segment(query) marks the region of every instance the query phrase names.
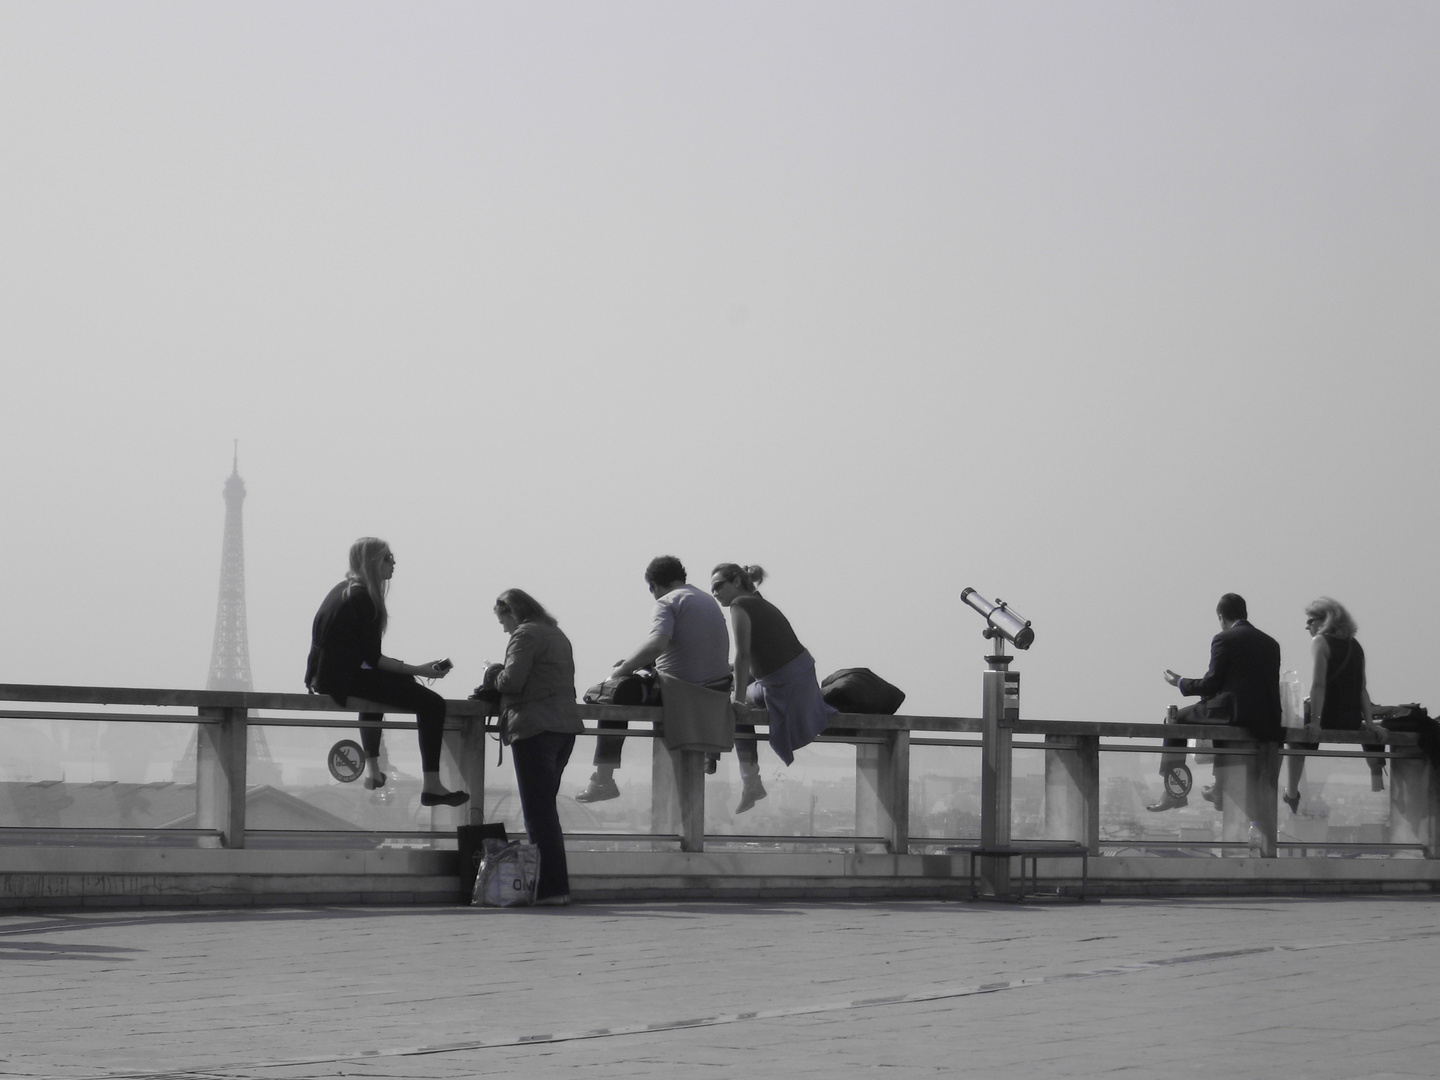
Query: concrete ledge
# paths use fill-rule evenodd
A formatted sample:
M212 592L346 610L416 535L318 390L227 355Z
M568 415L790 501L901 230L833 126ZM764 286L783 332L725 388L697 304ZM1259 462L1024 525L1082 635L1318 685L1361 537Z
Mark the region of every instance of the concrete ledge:
M1259 883L1288 886L1358 885L1385 883L1417 883L1440 886L1440 860L1379 858L1373 859L1349 858L1183 858L1103 857L1091 861L1090 879L1093 884L1164 883L1183 888L1200 887L1210 884Z
M957 855L889 855L641 852L633 853L572 852L569 856L572 890L577 899L753 898L757 899L895 897L968 898L968 857ZM1086 896L1189 895L1440 892L1440 861L1416 859L1288 859L1092 857ZM1038 859L1038 885L1063 893L1079 890L1080 876L1074 859Z
M456 852L394 851L163 850L108 848L0 848L0 909L73 907L206 906L457 903L460 899Z
M7 874L0 876L0 909L69 907L214 906L352 904L459 903L459 882L455 876L415 876L403 879L356 876L295 875L291 876L199 874L181 875Z
M378 876L456 875L457 853L453 851L395 850L177 849L120 847L0 847L0 880L13 874L158 875L214 874Z
M453 904L462 902L455 851L270 850L74 848L0 848L0 908L374 904ZM969 898L968 857L960 855L750 852L572 852L568 853L573 895L579 900L712 899ZM1440 892L1440 861L1411 858L1193 858L1120 856L1091 858L1086 896L1310 895L1320 893ZM1038 885L1063 893L1076 891L1081 881L1074 859L1038 859Z

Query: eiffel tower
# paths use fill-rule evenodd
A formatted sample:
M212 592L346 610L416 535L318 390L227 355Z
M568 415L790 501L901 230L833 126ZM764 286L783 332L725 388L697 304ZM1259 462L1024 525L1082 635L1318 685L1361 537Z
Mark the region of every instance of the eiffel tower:
M253 691L248 648L245 595L243 535L243 503L246 493L245 485L238 473L238 439L231 473L223 488L226 510L219 593L210 667L206 690ZM250 786L280 783L280 770L271 755L262 727L250 726L247 753L247 779ZM189 775L194 769L195 739L193 734L177 772Z
M245 596L243 536L243 503L246 493L244 482L238 474L238 443L237 439L232 473L225 483L223 493L226 510L219 593L207 690L229 690L249 692L253 690L248 650Z

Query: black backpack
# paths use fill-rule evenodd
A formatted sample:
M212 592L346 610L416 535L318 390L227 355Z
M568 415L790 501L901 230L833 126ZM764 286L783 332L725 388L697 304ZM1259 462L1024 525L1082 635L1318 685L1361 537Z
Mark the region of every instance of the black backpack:
M634 673L613 677L587 689L582 697L583 703L626 706L658 706L661 702L660 683L654 672L647 669L642 669Z
M906 699L905 693L864 667L838 670L826 677L821 684L822 699L840 712L861 714L894 715Z
M1440 723L1429 716L1428 711L1417 703L1395 706L1373 706L1373 718L1376 723L1391 730L1417 733L1419 747L1433 765L1440 766Z

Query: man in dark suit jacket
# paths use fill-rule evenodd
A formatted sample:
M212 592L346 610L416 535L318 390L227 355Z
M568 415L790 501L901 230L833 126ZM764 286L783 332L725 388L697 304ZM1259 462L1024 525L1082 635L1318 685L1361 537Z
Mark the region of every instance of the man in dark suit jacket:
M1216 611L1223 629L1212 639L1210 665L1206 675L1198 679L1183 678L1169 669L1163 676L1185 696L1201 696L1201 702L1178 711L1167 723L1230 724L1247 728L1256 740L1279 741L1282 734L1282 715L1279 688L1281 654L1278 642L1249 623L1245 600L1237 594L1228 593L1220 598ZM1160 770L1162 777L1185 762L1186 738L1165 739L1166 747L1180 747L1182 752L1162 755ZM1187 805L1187 797L1167 790L1161 801L1148 807L1152 811L1162 811ZM1206 798L1220 806L1219 784L1204 792Z

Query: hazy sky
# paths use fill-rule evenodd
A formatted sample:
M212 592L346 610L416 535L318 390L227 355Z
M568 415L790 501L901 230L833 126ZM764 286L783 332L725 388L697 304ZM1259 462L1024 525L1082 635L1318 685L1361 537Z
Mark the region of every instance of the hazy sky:
M822 671L868 665L908 691L907 713L979 714L982 620L957 600L965 585L1005 598L1036 625L1036 646L1018 662L1026 716L1155 720L1176 697L1160 671L1203 674L1218 594L1234 589L1308 678L1302 606L1328 592L1357 615L1376 701L1439 704L1434 426L1440 298L1440 6L1427 3L63 3L0 2L1 550L8 572L0 631L0 681L203 687L209 665L232 439L241 440L251 659L257 690L300 691L311 617L359 534L385 536L398 555L386 651L410 661L454 657L447 693L462 697L505 644L489 608L501 588L524 587L554 611L574 641L582 688L645 636L650 602L640 575L653 554L676 553L702 585L716 561L756 562Z

